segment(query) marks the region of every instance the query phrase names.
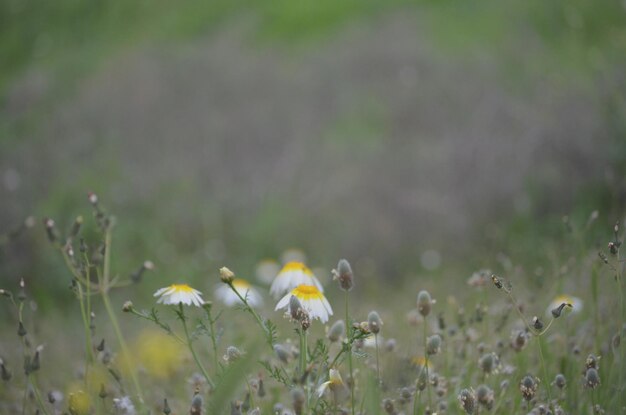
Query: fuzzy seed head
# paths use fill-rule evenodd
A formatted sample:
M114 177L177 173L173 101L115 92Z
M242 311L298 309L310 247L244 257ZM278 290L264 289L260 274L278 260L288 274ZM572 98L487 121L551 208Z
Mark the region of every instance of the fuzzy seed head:
M458 396L458 400L461 407L466 413L470 415L474 413L476 402L476 397L474 391L471 389L462 389Z
M330 341L334 343L335 342L339 341L343 335L345 331L345 324L343 320L338 320L331 326L328 332L327 336Z
M353 288L354 284L354 280L353 273L351 267L349 263L346 259L340 259L338 263L337 268L334 272L334 279L337 279L342 290L349 291Z
M429 355L435 355L439 353L441 349L442 338L439 334L435 334L427 338L426 353Z
M476 398L479 404L490 410L493 406L495 398L493 390L484 384L479 386L476 390Z
M566 384L566 379L564 375L560 373L556 375L553 384L558 387L557 388L561 389L561 390L565 388Z
M537 379L530 375L526 375L520 382L520 391L523 397L527 402L533 399L538 388L538 384Z
M591 367L587 369L585 376L585 386L590 389L594 389L600 385L600 379L599 374L596 368Z
M381 327L383 323L379 315L376 311L371 311L368 316L368 328L371 333L378 334L380 331Z
M428 316L430 314L433 302L432 298L428 292L423 290L418 293L417 302L417 308L419 313L424 317Z

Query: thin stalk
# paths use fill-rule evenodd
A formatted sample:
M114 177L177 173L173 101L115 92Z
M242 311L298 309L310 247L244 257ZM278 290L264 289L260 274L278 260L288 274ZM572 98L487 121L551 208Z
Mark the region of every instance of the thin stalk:
M427 352L427 321L424 317L423 324L423 342L424 348L425 364L424 364L426 372L426 386L428 401L428 406L431 411L432 409L432 402L430 388L429 370L428 368L429 360L429 356Z
M350 380L349 384L351 400L351 411L352 415L355 415L354 394L354 380L353 375L352 352L352 345L353 344L349 343L347 352L348 354L348 359ZM348 292L346 289L345 294L345 301L346 331L348 343L350 338L351 325L349 317L349 301Z
M46 407L42 398L39 390L36 384L31 379L31 374L29 374L26 381L32 385L34 394L37 402L40 408L43 412L46 415L50 415Z
M376 358L376 362L377 378L379 386L380 386L381 382L380 370L379 359L379 350L378 339L378 335L376 332L375 337L375 342Z
M89 320L85 310L85 306L83 298L83 293L81 283L77 281L76 284L78 292L79 306L80 306L81 316L83 323L83 328L85 336L85 347L86 351L85 362L85 374L84 378L85 386L87 386L89 375L88 377L90 364L94 361L93 348L91 342L91 338L89 326Z
M249 304L246 298L241 295L233 286L232 282L227 282L227 283L231 289L244 304L247 311L251 313L257 322L257 323L265 333L266 339L273 351L273 346L274 346L272 337L270 332L266 325L258 314Z
M550 383L543 353L541 341L541 336L537 336L537 342L539 350L539 354L543 372L544 377L544 381L546 385L546 389L548 397L548 404L549 406L552 401L550 387Z
M620 309L620 327L618 327L618 332L621 340L620 351L620 357L618 373L619 375L619 390L618 394L619 410L621 411L624 405L624 392L623 377L626 345L624 344L623 333L625 314L625 306L623 289L622 272L621 274L622 265L620 259L620 253L619 248L616 255L617 259L616 279L618 286Z
M212 316L210 308L205 307L206 314L209 321L210 335L213 351L213 362L216 373L217 373L219 367L218 362L217 340L216 338L214 325L215 321ZM218 316L219 319L219 313Z
M187 345L193 357L196 364L201 371L210 387L212 388L214 387L214 383L208 373L204 367L201 363L192 345L192 342L187 326L182 303L179 303L179 307L180 317L183 327L185 335L187 341Z

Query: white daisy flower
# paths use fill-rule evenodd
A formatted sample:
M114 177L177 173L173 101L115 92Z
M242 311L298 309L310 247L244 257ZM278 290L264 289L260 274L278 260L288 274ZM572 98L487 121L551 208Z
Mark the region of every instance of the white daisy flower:
M275 278L270 288L270 294L276 298L278 298L286 292L300 285L314 285L319 291L323 292L323 289L320 283L311 270L302 262L287 262Z
M329 316L333 314L332 308L320 289L314 285L299 285L284 296L277 304L275 310L289 307L291 297L294 296L298 299L302 307L308 312L311 319L318 319L323 323L327 323Z
M558 308L562 303L571 304L571 307L565 307L563 310L563 315L570 314L576 314L580 312L583 307L583 303L580 298L563 294L558 296L551 302L546 311L546 315L551 316L552 310Z
M346 387L338 370L330 368L329 373L329 380L321 384L317 389L318 397L322 397L322 396L327 389L334 393L342 392Z
M187 305L203 306L204 301L201 297L202 293L186 284L174 284L157 290L154 295L156 297L160 297L157 301L157 303L169 305L177 305L180 303Z
M245 298L251 307L260 307L264 303L260 293L246 281L242 279L233 279L232 284L233 288L244 298ZM234 291L227 284L221 284L215 291L215 296L227 306L231 307L237 305L244 304Z
M280 265L275 261L271 259L266 259L261 261L257 264L255 272L257 280L265 284L271 284L275 277L280 271Z

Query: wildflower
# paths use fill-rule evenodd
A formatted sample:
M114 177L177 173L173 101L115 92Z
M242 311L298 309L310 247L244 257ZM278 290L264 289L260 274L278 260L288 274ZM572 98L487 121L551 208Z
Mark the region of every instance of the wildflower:
M378 334L383 323L379 315L376 311L371 311L368 316L368 327L369 331L375 334Z
M113 400L115 408L118 414L129 415L136 415L136 411L134 406L131 400L128 396L125 396L121 398L114 398Z
M585 365L586 369L593 368L597 370L598 368L598 363L600 359L600 357L592 354L589 354L586 360Z
M330 341L334 343L335 342L339 341L343 335L345 331L345 324L343 320L338 320L332 325L328 331L327 336Z
M526 375L520 382L520 391L524 399L528 401L532 400L534 397L538 387L538 383L537 379L530 375Z
M342 258L338 263L337 269L333 270L333 279L338 280L341 288L345 291L349 291L353 288L354 282L353 277L353 273L350 265L348 261Z
M201 292L192 288L186 284L174 284L167 287L157 290L154 295L156 297L160 297L157 302L157 303L169 305L176 305L180 303L187 305L194 305L200 307L204 302L201 296Z
M231 283L233 288L246 300L251 307L259 307L263 304L263 300L261 294L245 280L241 279L234 279ZM234 291L227 285L220 285L215 292L216 297L220 300L227 306L234 306L243 303Z
M433 371L433 366L431 360L427 361L425 357L419 356L421 357L416 357L412 358L410 363L420 372L424 371L423 369L427 367L428 371L431 372Z
M423 290L418 293L417 302L417 308L420 314L424 317L428 316L430 314L431 308L434 303L430 295L427 291Z
M318 318L323 323L327 323L329 315L333 314L332 308L323 294L316 285L299 285L281 299L277 304L275 310L285 308L290 304L290 300L292 296L298 300L303 308L307 311L312 319Z
M151 375L157 378L164 379L172 376L180 366L183 353L182 346L172 337L160 331L149 329L141 332L133 344L133 349L137 362Z
M69 412L73 415L85 415L89 413L91 405L90 399L87 393L81 390L79 390L74 393L70 393L68 398Z
M465 412L470 415L474 413L476 399L474 391L470 388L471 389L462 389L458 395L458 399L459 403Z
M288 262L282 269L275 278L270 288L270 294L276 298L278 298L286 292L301 285L314 285L319 291L323 292L323 288L311 270L304 264L300 262Z
M549 305L546 310L546 315L548 316L552 315L556 318L553 312L561 307L562 304L567 304L560 310L565 312L565 314L576 314L580 312L583 307L583 303L581 299L577 297L566 295L560 295L555 297Z
M317 392L320 398L328 388L337 398L343 392L344 392L346 387L344 383L338 370L330 368L329 373L329 380L323 383L318 387Z

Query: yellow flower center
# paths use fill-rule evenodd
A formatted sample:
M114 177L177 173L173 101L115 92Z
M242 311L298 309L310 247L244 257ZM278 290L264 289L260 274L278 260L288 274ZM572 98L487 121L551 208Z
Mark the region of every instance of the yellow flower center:
M236 279L233 282L233 286L234 284L235 288L242 288L244 289L249 288L251 287L249 283L246 281L242 279Z
M323 295L317 287L313 285L300 285L292 290L291 294L295 296L301 300L318 299L322 297Z
M177 292L191 293L193 292L193 288L186 284L173 284L169 287L172 289L176 291Z
M561 303L568 303L572 304L574 302L572 298L566 295L561 295L557 297L556 297L554 301L556 304L558 301L559 305Z
M294 262L289 262L285 264L281 272L281 273L285 272L294 271L300 271L308 275L312 274L312 273L308 267L304 264L300 262L298 262L292 261Z

